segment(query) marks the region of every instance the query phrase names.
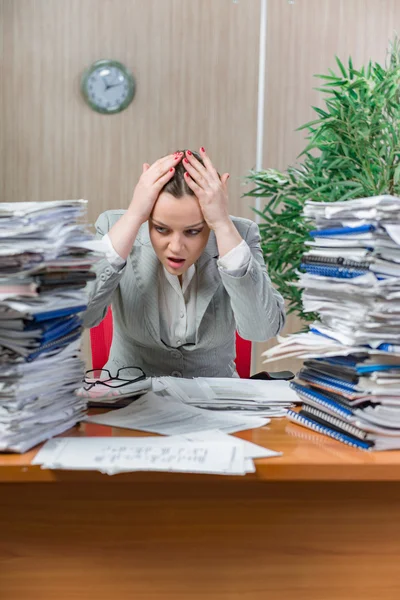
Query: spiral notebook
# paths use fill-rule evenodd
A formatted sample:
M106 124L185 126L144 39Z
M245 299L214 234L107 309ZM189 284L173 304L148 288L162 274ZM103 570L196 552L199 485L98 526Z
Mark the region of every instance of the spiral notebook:
M304 360L304 368L311 369L314 373L318 373L318 376L322 376L338 378L344 383L350 383L357 384L359 380L358 371L359 366L356 362L354 365L350 364L335 364L328 360L312 359Z
M353 447L365 450L370 450L374 443L360 440L347 434L341 433L308 417L302 415L289 409L286 417L291 421L341 442Z
M289 385L299 396L299 397L305 401L311 401L314 406L318 406L325 410L329 410L333 414L346 418L347 418L353 415L352 409L342 403L333 400L326 395L306 387L294 382Z
M343 279L350 279L358 277L365 274L369 270L365 269L358 269L335 266L329 266L313 265L302 262L300 268L304 271L312 275L316 275L326 277L338 278Z
M299 375L300 378L310 382L321 383L326 384L326 385L339 393L345 392L352 393L356 393L359 391L357 387L358 378L353 382L344 380L340 377L336 377L331 375L328 375L313 368L305 367L300 370Z
M346 258L342 256L327 256L315 254L313 255L307 253L303 255L302 260L303 263L309 265L315 264L321 266L334 266L351 268L369 270L370 265L370 261L359 261L351 259Z
M304 405L300 411L300 415L311 419L322 425L344 434L350 434L351 436L364 441L370 441L369 434L368 432L340 418L328 413L325 411L310 405Z

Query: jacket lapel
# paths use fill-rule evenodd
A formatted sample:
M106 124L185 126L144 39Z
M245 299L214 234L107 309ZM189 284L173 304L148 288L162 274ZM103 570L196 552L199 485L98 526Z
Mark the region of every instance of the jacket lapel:
M163 345L160 339L159 289L159 275L160 263L151 244L147 223L142 226L138 238L140 244L136 244L131 254L132 265L136 275L136 280L142 295L148 329L157 343ZM217 266L218 250L214 233L211 233L206 247L196 264L197 280L196 323L196 344L199 326L210 302L216 291L222 283Z

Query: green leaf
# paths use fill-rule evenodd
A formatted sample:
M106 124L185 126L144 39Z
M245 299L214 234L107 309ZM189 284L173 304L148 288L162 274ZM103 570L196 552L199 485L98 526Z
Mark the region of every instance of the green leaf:
M345 68L342 63L338 57L339 56L335 56L336 61L344 78L348 79L347 78L347 72Z
M321 123L321 119L317 119L313 121L311 121L297 128L296 131L300 131L310 127L311 126Z
M393 178L394 184L399 184L400 182L400 163L395 169Z

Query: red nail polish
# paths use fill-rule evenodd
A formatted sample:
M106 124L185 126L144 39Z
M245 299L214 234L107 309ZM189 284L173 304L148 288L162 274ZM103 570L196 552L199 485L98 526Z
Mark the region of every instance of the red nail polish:
M191 156L192 154L193 153L189 150L188 149L187 154Z
M170 170L168 171L173 172L174 170L174 168L170 168Z
M201 152L205 153L205 149L206 148L202 147L200 148Z
M184 158L184 162L187 163L189 162L187 158Z

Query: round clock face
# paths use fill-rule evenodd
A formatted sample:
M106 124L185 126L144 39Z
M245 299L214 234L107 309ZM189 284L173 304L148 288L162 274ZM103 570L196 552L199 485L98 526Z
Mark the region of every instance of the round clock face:
M121 111L127 107L133 99L135 91L135 83L133 77L123 65L117 61L105 60L100 60L93 64L83 75L81 85L81 89L84 97L88 104L95 110L101 113L108 114L116 113Z

